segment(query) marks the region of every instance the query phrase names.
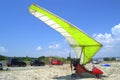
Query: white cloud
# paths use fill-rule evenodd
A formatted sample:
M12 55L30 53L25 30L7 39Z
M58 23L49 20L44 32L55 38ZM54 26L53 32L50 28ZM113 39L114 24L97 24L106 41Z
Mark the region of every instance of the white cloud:
M70 51L70 47L67 41L65 39L60 42L54 42L50 43L50 46L49 44L47 48L44 48L43 52L39 53L45 56L57 56L64 57L68 57L68 55ZM74 54L74 56L75 56L75 55Z
M112 42L113 44L114 40L111 35L111 34L106 33L104 34L98 33L100 34L95 34L92 36L96 38L95 39L105 45L105 47L112 47Z
M43 47L39 46L35 49L38 51L42 50L42 48Z
M99 42L103 44L103 46L102 50L100 50L103 55L116 56L120 56L120 24L116 25L115 26L111 28L111 35L110 33L100 34L102 33L96 34L94 34L93 37Z
M6 48L2 46L0 46L0 52L2 53L7 52Z
M119 24L115 26L111 29L113 35L118 36L116 37L120 37L120 24Z
M51 49L56 49L60 48L60 44L55 44L53 45L49 45L48 48Z

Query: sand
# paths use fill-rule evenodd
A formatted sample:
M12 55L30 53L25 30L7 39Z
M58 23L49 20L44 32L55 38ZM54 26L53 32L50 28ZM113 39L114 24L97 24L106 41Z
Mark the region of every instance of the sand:
M54 66L50 67L46 65L45 67L35 68L28 69L12 70L4 71L0 71L0 80L120 80L119 78L120 74L120 62L110 62L108 63L112 66L108 67L102 66L100 65L104 63L96 64L95 66L102 70L105 73L99 77L102 77L99 79L95 78L95 76L88 73L84 73L81 75L77 75L76 78L71 78L71 74L72 74L69 64L65 64L61 66ZM89 64L87 65L86 66L87 69L91 69L91 64Z

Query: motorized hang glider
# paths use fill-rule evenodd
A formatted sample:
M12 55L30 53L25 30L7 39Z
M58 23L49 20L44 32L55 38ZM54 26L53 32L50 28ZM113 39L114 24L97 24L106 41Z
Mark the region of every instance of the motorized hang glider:
M76 58L80 59L80 64L84 65L85 64L90 60L92 59L92 58L102 46L102 44L101 44L92 38L76 27L68 22L59 17L45 9L34 4L32 4L29 8L30 13L45 23L58 32L65 38L73 49L76 55Z

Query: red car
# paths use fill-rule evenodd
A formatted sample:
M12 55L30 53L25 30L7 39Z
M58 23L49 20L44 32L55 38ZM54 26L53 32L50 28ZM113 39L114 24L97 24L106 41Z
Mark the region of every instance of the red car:
M62 64L64 63L59 60L54 60L53 62L52 60L52 65L64 65Z

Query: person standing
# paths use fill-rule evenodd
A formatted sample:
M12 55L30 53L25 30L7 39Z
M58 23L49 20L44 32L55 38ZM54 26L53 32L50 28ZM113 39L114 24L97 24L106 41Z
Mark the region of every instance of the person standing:
M49 57L48 62L49 67L53 66L52 65L52 57Z

